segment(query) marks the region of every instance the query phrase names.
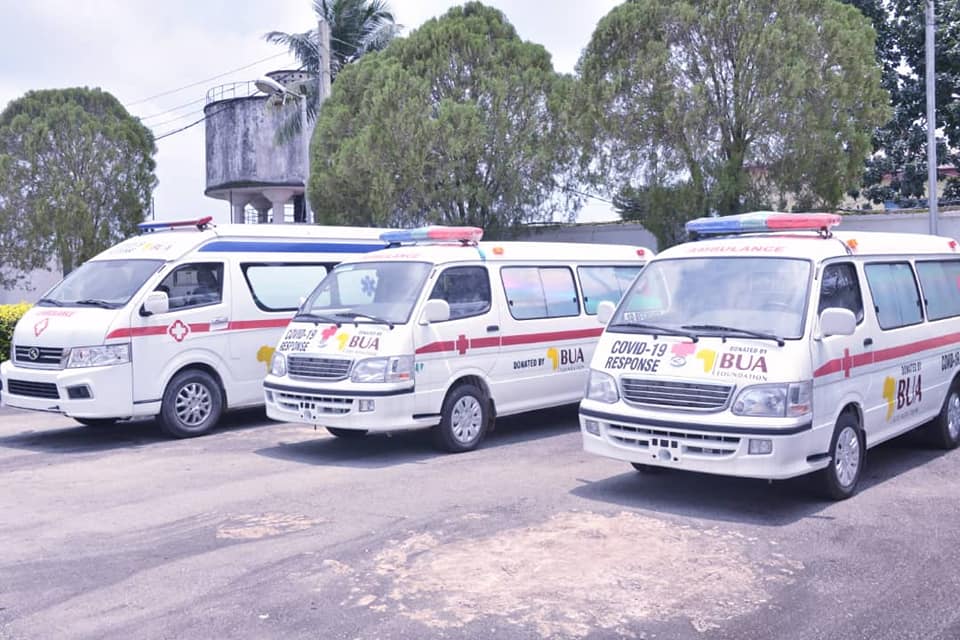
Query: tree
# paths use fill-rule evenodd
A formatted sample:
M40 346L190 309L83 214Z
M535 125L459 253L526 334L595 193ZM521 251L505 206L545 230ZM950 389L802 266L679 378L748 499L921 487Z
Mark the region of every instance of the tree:
M56 264L65 274L89 258L137 231L136 225L143 221L155 181L153 155L156 149L151 132L125 110L113 96L98 89L74 88L30 92L9 104L0 115L0 283L10 285L23 278L23 272Z
M313 7L318 19L326 21L330 28L330 72L332 81L346 65L357 60L366 53L383 49L398 35L401 27L396 24L387 0L314 0ZM307 116L309 121L315 121L319 106L317 85L320 63L317 28L302 33L270 32L263 37L269 42L287 47L300 63L300 70L308 72L315 81L299 88L307 100ZM296 110L281 132L281 138L286 139L302 127L300 111Z
M835 204L849 187L858 182L873 130L887 118L887 97L880 85L880 72L873 58L874 32L860 11L832 0L631 0L615 8L600 21L578 64L579 84L577 106L584 149L582 160L590 178L607 192L616 193L632 187L662 187L661 195L670 193L671 187L687 201L689 216L736 213L758 199L757 180L761 178L766 187L758 194L771 201L773 193L791 194L821 205Z
M327 223L366 224L383 226L439 223L483 226L488 237L508 235L523 222L550 219L566 200L559 183L570 165L571 145L562 108L573 79L554 73L549 55L542 46L521 41L501 12L473 1L423 25L407 38L395 40L386 50L367 56L342 71L318 119L311 151L310 203L319 221Z

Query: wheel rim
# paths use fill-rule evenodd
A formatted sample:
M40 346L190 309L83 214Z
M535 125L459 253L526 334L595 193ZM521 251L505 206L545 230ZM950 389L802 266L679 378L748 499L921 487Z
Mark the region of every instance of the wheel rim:
M861 459L861 450L859 437L855 429L848 426L842 429L837 439L834 455L834 461L837 478L841 486L846 487L852 486L858 475Z
M212 395L206 386L197 382L191 382L181 387L176 396L175 407L176 416L181 423L189 427L196 427L202 423L210 416L212 409Z
M451 429L454 437L460 444L467 444L478 438L483 422L483 409L478 399L472 396L463 396L454 405L451 416Z
M948 398L947 413L947 427L949 435L952 440L956 440L960 435L960 395L952 390Z

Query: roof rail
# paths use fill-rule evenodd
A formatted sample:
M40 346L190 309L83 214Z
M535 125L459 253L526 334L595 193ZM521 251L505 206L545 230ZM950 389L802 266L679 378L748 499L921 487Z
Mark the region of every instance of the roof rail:
M213 216L207 216L199 219L172 221L150 222L139 223L138 226L140 233L146 233L169 229L194 226L201 231L205 230L212 225Z

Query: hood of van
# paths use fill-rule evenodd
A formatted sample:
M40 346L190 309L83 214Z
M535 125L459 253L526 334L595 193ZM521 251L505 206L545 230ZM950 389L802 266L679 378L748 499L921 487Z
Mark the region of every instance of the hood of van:
M121 311L116 309L86 308L32 307L17 323L13 337L13 345L18 346L30 346L65 349L82 346L102 345L109 330L119 320Z
M289 325L277 345L277 351L289 355L303 354L308 355L341 356L357 358L370 357L381 355L398 355L410 352L408 332L403 331L401 327L396 327L392 330L386 325L368 323L335 325L294 322Z

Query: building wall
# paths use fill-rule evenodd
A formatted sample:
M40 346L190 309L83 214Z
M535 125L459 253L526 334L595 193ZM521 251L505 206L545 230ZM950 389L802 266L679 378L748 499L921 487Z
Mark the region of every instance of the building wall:
M12 289L0 289L0 304L15 304L23 302L33 303L42 296L44 292L58 282L62 277L59 271L38 270L30 273L25 284ZM5 354L0 354L2 360Z

